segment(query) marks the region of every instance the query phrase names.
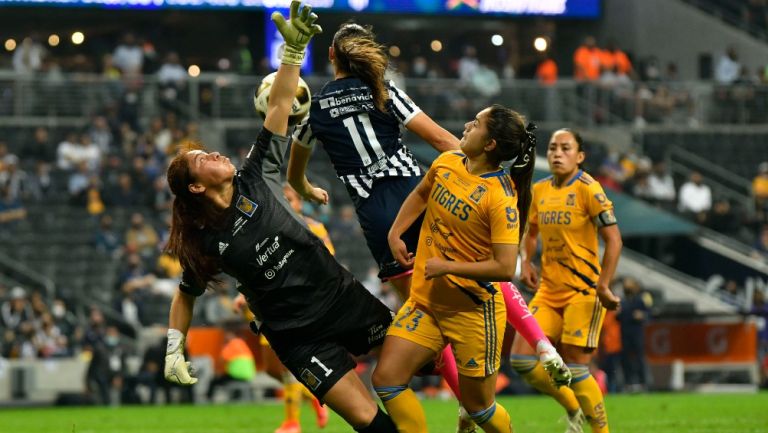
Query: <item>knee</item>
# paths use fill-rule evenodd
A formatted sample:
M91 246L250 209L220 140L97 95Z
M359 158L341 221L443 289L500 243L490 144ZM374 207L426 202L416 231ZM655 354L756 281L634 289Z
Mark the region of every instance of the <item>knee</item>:
M347 415L346 420L356 431L364 428L370 426L377 414L378 410L376 403L371 400L362 405L352 412Z
M371 381L374 387L389 386L394 385L398 385L397 380L398 378L395 370L384 365L379 363L374 370L373 375L372 373Z
M490 399L489 401L478 401L480 400L462 402L462 405L470 416L478 425L486 422L493 414L496 404L494 399Z

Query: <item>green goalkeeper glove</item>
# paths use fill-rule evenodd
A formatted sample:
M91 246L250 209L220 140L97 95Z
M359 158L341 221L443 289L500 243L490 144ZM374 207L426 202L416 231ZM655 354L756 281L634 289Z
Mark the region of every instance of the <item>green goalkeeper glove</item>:
M168 341L167 350L165 358L164 375L165 379L170 382L182 385L192 385L197 383L198 379L190 375L190 363L185 360L184 353L184 336L179 330L173 329L168 329Z
M282 58L282 63L292 65L300 66L304 58L306 47L313 36L322 32L322 28L318 25L313 23L318 19L317 15L311 12L312 8L310 5L305 5L299 13L301 2L297 0L292 0L290 8L290 14L289 21L286 21L280 12L273 12L271 17L285 41L285 49Z

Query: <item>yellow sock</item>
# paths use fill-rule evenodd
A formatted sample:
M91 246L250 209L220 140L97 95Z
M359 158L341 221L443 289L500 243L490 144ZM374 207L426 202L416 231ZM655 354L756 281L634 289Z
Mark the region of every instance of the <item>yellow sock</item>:
M475 422L479 426L483 429L485 433L512 433L511 420L509 414L503 407L495 402L490 407L480 412L470 413L470 416Z
M422 407L415 393L405 385L400 386L386 387L375 387L376 392L396 426L399 433L427 433L427 427L426 418Z
M605 408L603 395L596 381L589 372L588 367L582 364L570 364L568 365L573 375L571 386L578 400L586 418L592 428L593 433L609 433L607 414Z
M285 413L285 421L298 421L301 402L303 384L295 382L284 385Z
M526 355L512 355L511 360L511 366L524 380L540 392L551 396L560 404L564 407L569 414L578 410L580 406L579 402L571 389L565 386L557 388L552 382L549 375L538 360L538 357Z
M315 397L306 387L302 386L302 397L308 400L312 400L316 398Z

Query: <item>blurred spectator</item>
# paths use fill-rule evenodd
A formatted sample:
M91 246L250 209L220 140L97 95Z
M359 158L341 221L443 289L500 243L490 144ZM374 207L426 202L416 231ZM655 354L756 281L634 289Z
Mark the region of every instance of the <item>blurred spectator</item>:
M150 294L153 285L157 277L148 271L145 267L141 256L132 252L125 257L124 267L118 280L118 287L121 296L117 298L115 304L116 310L120 311L125 319L130 323L139 325L142 312L144 299Z
M104 116L96 116L93 121L89 134L92 141L100 150L102 155L106 155L111 152L114 140L112 132L108 125L107 120Z
M30 199L38 202L49 196L52 184L51 171L51 166L49 163L42 161L36 161L34 168L34 175L28 176L27 183Z
M739 76L741 68L741 65L738 59L738 55L734 46L729 46L726 51L726 53L719 58L715 71L715 79L718 84L727 85L733 84Z
M224 337L224 345L220 354L220 358L224 364L224 373L215 377L210 383L207 393L207 398L211 401L214 395L215 389L220 386L234 381L245 382L250 382L256 375L256 366L253 354L245 341L230 330L226 330ZM238 397L233 395L232 398Z
M58 298L53 301L50 312L54 323L64 336L74 336L76 332L75 331L79 326L77 317L70 311L67 308L66 302L62 298ZM74 346L75 342L69 341L70 349Z
M480 64L477 58L477 51L475 47L470 45L464 47L463 54L458 63L458 76L461 81L468 84L472 82L474 76L478 71L480 67Z
M83 206L86 202L86 194L89 184L89 180L91 176L91 172L86 161L81 161L76 166L76 171L71 174L68 179L67 190L69 194L69 203L73 205Z
M167 53L165 61L157 73L157 77L161 88L161 102L165 104L168 108L174 108L175 104L181 99L179 95L183 92L188 76L188 74L181 64L178 54L174 52Z
M603 71L611 71L620 76L632 77L633 68L630 60L626 53L619 48L614 40L610 40L607 44L605 49L600 52L601 67Z
M109 204L119 207L134 207L143 204L140 196L134 188L132 179L129 173L122 172L118 175L117 184L106 190L105 198Z
M65 170L71 170L76 169L81 162L86 162L89 170L95 170L98 168L101 156L101 151L91 140L89 134L82 134L79 138L76 133L72 132L67 134L66 139L59 144L57 151L58 168Z
M142 213L134 212L131 216L130 225L125 234L125 243L134 247L139 254L144 258L154 257L159 239L156 231L150 224L146 222Z
M247 35L240 35L238 38L237 45L231 56L230 61L232 70L237 73L243 75L253 75L254 64L252 54L250 48L250 41Z
M133 33L128 32L123 37L122 43L117 46L113 54L113 63L125 74L129 73L136 74L141 72L144 60L144 54L142 49L139 45Z
M28 301L26 290L18 286L11 289L9 299L3 302L2 306L0 306L0 319L2 319L2 327L12 331L18 329L23 322L33 322L34 318L34 313Z
M764 161L758 165L758 174L753 178L752 185L752 191L755 201L755 209L757 213L756 217L761 222L768 222L768 161Z
M678 208L680 212L691 216L699 223L705 223L707 214L711 208L712 204L712 196L710 187L703 183L703 176L697 171L693 171L690 176L689 181L683 184L679 193L679 201Z
M52 142L50 141L48 129L44 127L37 127L34 131L31 141L24 143L20 150L20 157L26 160L53 162L56 154L56 149Z
M754 244L755 252L754 256L759 259L768 260L768 225L764 225L761 229L757 238Z
M356 219L354 206L346 205L340 208L339 217L330 221L328 225L328 230L333 243L337 244L357 240L362 233L359 224Z
M8 187L11 198L15 200L19 200L29 198L31 194L30 187L29 177L26 172L19 167L19 158L13 154L9 154L3 159L4 167L0 167L0 184Z
M582 45L578 47L574 54L573 60L574 64L574 78L578 81L596 81L600 78L601 56L601 51L596 45L596 39L592 36L586 36Z
M173 140L171 130L165 126L165 125L161 117L156 117L151 120L150 127L148 134L151 138L151 142L155 150L161 154L166 155L170 154L173 149L171 145Z
M658 161L653 165L653 169L648 178L648 184L650 191L650 196L652 200L666 210L673 210L675 206L676 191L673 178L667 169L665 161Z
M31 37L25 37L14 53L12 62L14 71L20 75L30 75L37 72L41 69L46 52L45 48L38 42Z
M113 326L108 326L105 331L103 337L93 341L91 348L92 357L86 375L86 384L88 392L94 395L98 404L109 405L115 405L119 404L123 386L123 382L126 375L126 364L127 350L121 343L120 335L117 328Z
M628 182L625 182L625 189L636 197L646 200L652 200L651 191L649 183L649 178L652 165L650 159L646 157L642 157L638 161L634 175Z
M762 30L764 33L768 27L768 2L765 0L746 0L741 2L742 4L742 18L749 26Z
M606 373L607 391L614 393L619 392L623 387L621 367L622 338L620 324L618 320L616 311L607 311L605 316L601 333L599 351L600 367Z
M707 226L713 230L729 236L734 236L738 234L741 227L741 219L733 209L729 200L725 198L720 198L714 201L712 209L707 218Z
M114 258L120 252L121 244L120 239L113 227L113 219L111 215L101 215L100 222L94 238L94 243L97 250Z
M21 201L12 197L9 188L4 185L0 185L0 238L10 236L18 221L24 220L26 218L27 214L26 208L22 205Z
M62 332L56 324L53 317L50 313L44 313L41 318L40 322L40 326L35 336L35 345L37 348L39 358L63 357L70 355L68 348L67 337Z
M768 355L768 304L765 299L765 293L759 289L755 289L753 293L752 305L748 313L759 318L758 327L758 361L762 368L762 378L761 382L763 387L768 387Z
M625 277L623 281L624 296L621 302L621 309L617 316L621 326L622 346L622 360L625 385L629 391L635 392L645 390L647 385L646 376L646 363L644 351L644 327L649 318L650 310L653 304L652 296L640 286L638 281L630 277Z
M535 76L539 83L544 86L552 86L557 83L558 75L558 68L556 63L549 54L548 52L544 52L541 59L536 68Z

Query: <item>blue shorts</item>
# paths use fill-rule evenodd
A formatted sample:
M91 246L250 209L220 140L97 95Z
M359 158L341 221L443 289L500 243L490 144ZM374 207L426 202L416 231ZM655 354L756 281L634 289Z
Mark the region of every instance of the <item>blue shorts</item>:
M403 203L408 196L416 187L423 177L391 177L378 179L374 182L372 191L369 197L361 201L356 210L358 218L369 248L380 269L379 278L385 281L408 271L396 262L392 254L387 241L387 235ZM410 252L416 253L421 225L423 220L423 213L403 235L402 238Z

